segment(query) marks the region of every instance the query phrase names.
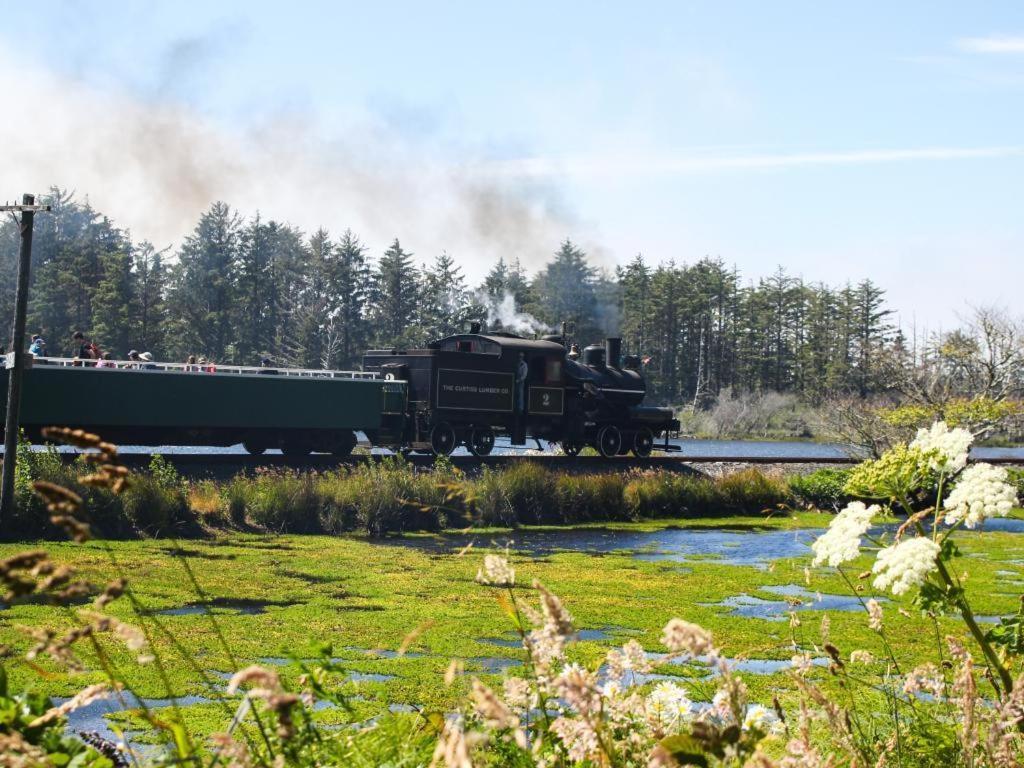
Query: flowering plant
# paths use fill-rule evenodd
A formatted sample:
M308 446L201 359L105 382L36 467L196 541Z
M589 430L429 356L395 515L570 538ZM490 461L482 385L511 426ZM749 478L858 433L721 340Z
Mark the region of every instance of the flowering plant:
M922 428L908 445L898 445L877 460L863 463L851 475L846 489L851 494L879 500L883 503L866 508L863 503L853 502L837 515L826 533L811 546L815 552L814 564L838 567L860 556L861 540L873 521L886 515L906 515L891 544L875 540L878 550L872 570L874 587L898 596L916 590L915 602L925 611L959 613L982 652L1000 696L1009 696L1014 686L1010 671L994 647L1002 643L1002 635L981 632L960 580L950 563L959 553L952 536L960 528L974 529L993 516L1006 516L1018 502L1015 488L1009 484L1005 469L984 463L967 465L972 436L966 429L948 427L940 420L927 429ZM922 507L920 499L933 492L932 503ZM944 494L950 483L953 490Z
M506 678L499 693L475 678L466 710L445 724L435 748L432 766L466 768L487 750L506 754L507 763L538 766L598 765L621 766L743 765L756 756L764 739L785 731L780 709L771 710L749 701L746 685L716 648L712 635L700 626L674 618L663 628L662 643L668 653L650 654L634 639L607 653L599 668L589 669L566 659L566 646L575 636L573 619L558 597L537 581L532 582L540 601L536 608L518 599L514 590L514 570L504 556L488 554L476 578L479 583L507 588L500 600L520 636L527 663L527 676ZM710 704L696 705L682 684L664 679L645 694L640 691L653 669L652 659L699 659L711 664L720 684Z
M923 719L914 704L923 697L951 707L948 717L958 720L959 755L965 765L1020 765L1020 730L1024 724L1024 678L1012 679L1013 658L1024 653L1024 610L984 633L962 586L967 574L960 575L952 560L960 555L954 538L959 530L980 528L990 517L1006 516L1019 501L1005 469L984 463L967 464L972 437L968 431L937 422L927 429L920 429L911 443L894 447L877 460L864 462L853 471L847 485L847 493L879 502L870 506L853 501L832 520L828 530L813 543L813 565L836 567L867 613L869 627L880 635L888 655L881 683L877 684L861 673L844 672L846 681L886 693L892 709L894 742L885 748L889 753L900 748L900 732L908 729L908 718L919 726ZM902 672L885 635L882 605L875 599L864 600L843 567L869 551L875 554L874 564L860 578L870 578L873 588L897 596L912 595L915 606L932 619L941 614L958 614L985 662L981 670L996 695L985 708L978 693L973 656L961 638L947 636L938 651L944 665L927 664ZM865 650L851 653L850 665L871 664L876 660ZM899 523L890 541L888 531L873 528L873 524L896 519Z

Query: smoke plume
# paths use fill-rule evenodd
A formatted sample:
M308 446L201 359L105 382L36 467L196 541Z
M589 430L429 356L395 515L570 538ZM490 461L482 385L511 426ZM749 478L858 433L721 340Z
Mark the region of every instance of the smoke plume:
M53 184L75 190L138 239L148 239L158 247L179 244L211 202L222 199L246 215L259 211L311 231L322 225L336 232L350 226L374 252L380 252L395 237L424 260L446 249L477 279L496 258L518 258L532 270L547 260L573 224L550 188L536 187L524 194L522 183L487 172L487 163L470 158L455 164L405 139L370 119L340 137L323 137L311 116L292 113L254 128L226 127L181 105L97 88L15 61L0 48L0 81L7 105L16 105L0 123L0 146L4 147L3 197L11 198L25 191L41 193Z

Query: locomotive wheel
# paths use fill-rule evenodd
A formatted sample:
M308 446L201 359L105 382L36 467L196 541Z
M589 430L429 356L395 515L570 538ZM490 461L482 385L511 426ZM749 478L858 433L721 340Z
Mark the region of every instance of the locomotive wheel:
M246 439L242 444L247 453L251 455L262 455L267 450L267 446L265 444Z
M475 456L481 457L489 455L493 449L495 441L495 436L493 430L487 426L482 428L474 428L471 433L468 445L469 451Z
M579 454L583 447L582 443L571 441L563 441L561 444L561 449L566 456L574 457Z
M615 457L618 453L622 444L622 438L621 433L617 427L613 425L606 425L599 430L595 446L602 457L609 458Z
M632 451L635 456L641 458L646 458L650 456L653 450L654 442L654 436L652 432L649 428L644 427L635 434Z
M334 442L331 448L331 454L338 457L345 457L351 454L357 443L357 439L355 433L351 431L346 431L339 434L337 438Z
M451 425L446 422L441 422L433 426L430 435L431 451L438 456L447 456L451 454L455 448L457 441L455 432Z

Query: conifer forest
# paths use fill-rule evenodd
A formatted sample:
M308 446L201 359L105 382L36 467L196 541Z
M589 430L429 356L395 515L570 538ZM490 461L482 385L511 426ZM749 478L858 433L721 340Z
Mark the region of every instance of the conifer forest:
M552 242L550 260L530 268L516 260L493 263L481 285L469 284L459 263L472 254L415 253L397 236L383 252L373 252L342 221L308 233L260 213L247 215L222 202L212 203L179 245L161 249L118 227L116 217L94 209L83 196L54 187L48 196L54 212L36 221L28 329L47 338L49 355L73 355L71 333L80 329L117 359L132 349L151 352L156 359L180 361L193 354L223 363L256 365L264 356L283 366L345 369L358 367L364 349L413 346L466 329L470 320L483 320L487 329L532 334L559 330L563 321L580 346L621 335L625 352L649 357L647 371L655 402L701 406L714 402L722 390L790 393L813 404L833 395L869 396L885 388L883 359L915 352L894 325L883 287L867 278L841 285L810 284L779 266L765 276L744 276L723 259L690 254L638 254L621 268L598 264L573 241ZM0 227L0 317L12 314L18 245L17 225L7 220Z

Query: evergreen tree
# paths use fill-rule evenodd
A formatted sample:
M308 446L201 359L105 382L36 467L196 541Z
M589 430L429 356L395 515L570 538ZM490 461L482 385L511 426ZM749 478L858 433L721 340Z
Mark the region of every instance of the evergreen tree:
M137 307L131 254L126 252L115 252L103 255L101 262L103 273L92 295L93 318L91 323L93 339L104 352L110 352L115 359L124 359L136 336L135 320Z
M464 331L473 308L461 270L447 252L442 252L425 272L425 279L420 303L421 313L421 323L424 333L423 342L448 336Z
M509 290L508 277L508 267L505 262L503 257L499 257L499 259L487 274L481 287L484 292L489 296L500 300L505 293Z
M222 361L234 359L235 328L233 322L233 306L236 295L234 271L238 256L241 219L226 203L218 202L202 215L198 224L182 245L174 274L171 304L176 327L175 340L171 352L181 359L192 353Z
M325 317L325 347L324 354L331 367L350 369L355 368L371 339L370 327L367 316L367 304L371 290L371 272L365 257L365 248L351 230L346 230L334 251L327 268L328 294L330 301Z
M254 364L255 360L271 352L270 347L276 334L276 301L277 287L274 283L272 264L274 256L274 235L273 222L264 222L258 211L253 219L238 232L238 245L232 271L234 293L237 298L236 308L237 314L232 320L235 331L234 338L239 360Z
M516 311L521 311L532 303L535 299L527 272L523 268L519 259L515 257L508 267L506 282L506 291L512 295L514 300Z
M166 309L167 271L163 263L163 251L158 251L147 241L134 250L134 267L136 298L136 308L135 329L137 346L150 352L158 358L164 359L168 356L166 346L166 333L169 322Z
M563 322L570 323L575 329L574 336L584 342L595 341L600 338L602 329L597 325L595 290L596 272L586 261L586 254L567 238L554 255L554 260L546 265L536 276L532 284L533 302L533 314L553 328Z
M371 325L376 345L383 347L412 345L420 335L420 331L414 324L418 311L419 291L419 272L414 265L411 254L404 251L397 237L381 258L374 273L371 297Z
M650 310L651 272L640 253L624 268L618 270L618 282L621 287L622 305L622 322L621 329L624 350L629 353L640 354L646 350L650 318Z
M856 381L861 397L865 397L872 391L881 388L875 378L878 371L876 363L881 351L891 334L892 328L887 319L893 311L884 307L884 291L867 278L857 285L853 297L853 307L855 322L854 351L856 362Z

